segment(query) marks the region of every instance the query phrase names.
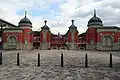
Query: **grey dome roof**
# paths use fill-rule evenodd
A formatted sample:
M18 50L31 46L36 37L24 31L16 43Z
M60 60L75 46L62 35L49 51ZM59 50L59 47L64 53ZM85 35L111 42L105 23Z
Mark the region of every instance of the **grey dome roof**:
M103 26L102 20L98 17L96 15L96 11L94 11L94 15L88 22L88 26L95 25L99 25Z
M32 24L30 20L29 19L25 17L26 18L21 19L19 23L19 24L23 23L27 23Z
M26 16L26 15L27 14L25 10L25 17L24 18L20 20L19 25L20 27L25 26L27 26L32 27L32 23L31 22Z

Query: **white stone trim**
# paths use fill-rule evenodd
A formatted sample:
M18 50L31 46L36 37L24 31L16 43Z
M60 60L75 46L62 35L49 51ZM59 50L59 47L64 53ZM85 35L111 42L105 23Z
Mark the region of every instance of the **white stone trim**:
M21 30L4 30L3 34L5 32L24 32Z
M31 27L23 26L25 27L21 26L23 27L19 27L22 29L27 28L31 29Z
M98 34L100 32L105 32L109 31L116 32L120 32L119 30L115 29L106 29L102 28L104 29L97 29Z
M91 28L95 28L102 27L104 26L98 25L92 25L87 27Z

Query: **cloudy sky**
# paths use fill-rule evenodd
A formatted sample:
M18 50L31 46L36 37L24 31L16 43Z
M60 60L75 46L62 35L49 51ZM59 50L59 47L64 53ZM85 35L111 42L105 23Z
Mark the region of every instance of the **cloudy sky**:
M120 0L0 0L0 18L1 18L16 25L18 25L18 23L23 17L24 19L24 13L25 9L27 12L27 16L31 21L33 24L33 30L41 30L41 28L44 24L44 20L46 20L48 21L47 24L50 28L51 32L57 34L59 31L61 34L65 34L67 32L68 28L71 24L71 20L74 19L75 21L75 25L76 25L79 32L80 33L85 32L87 28L87 23L89 20L93 15L93 10L96 9L97 11L97 16L100 17L104 24L105 25L116 26L120 26Z

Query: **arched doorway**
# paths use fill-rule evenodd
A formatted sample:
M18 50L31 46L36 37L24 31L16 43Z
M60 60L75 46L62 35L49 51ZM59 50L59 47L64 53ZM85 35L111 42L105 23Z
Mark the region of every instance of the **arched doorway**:
M106 35L102 37L102 43L103 47L105 47L111 49L112 49L113 45L113 36L109 35Z
M16 36L12 35L11 34L8 38L8 49L16 49L17 45L17 40Z

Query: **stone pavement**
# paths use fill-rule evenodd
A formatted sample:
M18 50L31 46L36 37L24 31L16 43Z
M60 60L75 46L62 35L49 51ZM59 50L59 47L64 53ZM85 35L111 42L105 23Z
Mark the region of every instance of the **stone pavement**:
M25 50L18 50L14 51L2 51L3 53L3 64L4 65L0 66L0 80L120 80L120 57L114 56L113 57L113 68L109 68L109 53L114 53L112 52L107 52L89 51L84 51L78 50L80 51L75 51L69 50L71 51L65 50ZM60 67L60 54L63 53L64 57L64 68ZM16 53L19 52L20 54L20 66L16 66ZM88 56L88 68L85 68L84 65L84 57L87 52ZM40 63L40 67L37 67L37 53L40 53L40 58L41 62Z

